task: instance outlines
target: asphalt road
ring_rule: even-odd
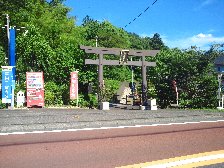
[[[0,168],[31,168],[40,168],[38,167],[47,168],[109,168],[135,164],[176,157],[200,153],[220,150],[224,149],[224,122],[203,122],[205,123],[165,125],[152,127],[148,126],[136,128],[121,128],[94,130],[54,133],[31,133],[19,135],[17,134],[0,136]]]
[[[76,109],[35,109],[31,109],[17,110],[0,110],[0,133],[13,132],[45,131],[55,130],[74,129],[88,128],[111,127],[123,126],[144,125],[158,124],[173,123],[191,122],[200,121],[205,121],[224,120],[224,112],[217,111],[201,110],[159,110],[155,111],[127,110],[118,110],[102,111],[98,110]]]
[[[155,111],[127,110],[114,110],[106,111],[83,109],[51,109],[45,108],[40,109],[0,110],[0,167],[9,168],[7,167],[19,168],[34,167],[59,168],[80,167],[107,168],[147,162],[162,159],[220,150],[224,150],[224,112],[213,110],[159,110]],[[218,168],[224,164],[217,164]]]

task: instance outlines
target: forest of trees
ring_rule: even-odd
[[[21,30],[16,32],[16,80],[17,78],[16,92],[20,90],[25,90],[25,82],[26,72],[34,71],[35,72],[43,71],[45,83],[45,102],[46,106],[58,105],[75,105],[75,101],[70,101],[69,96],[70,72],[75,70],[79,70],[79,93],[81,106],[88,106],[91,101],[96,101],[97,81],[97,66],[93,65],[85,65],[83,61],[87,58],[95,59],[97,56],[93,54],[85,54],[79,47],[80,45],[95,46],[95,38],[98,37],[98,46],[101,47],[132,49],[144,49],[161,50],[159,54],[155,57],[148,57],[147,61],[156,61],[157,67],[150,67],[147,69],[148,87],[148,94],[149,98],[156,98],[158,105],[162,108],[168,107],[175,99],[175,93],[172,87],[172,81],[175,80],[179,89],[180,106],[192,108],[214,108],[218,106],[217,95],[218,84],[217,75],[214,69],[214,59],[224,53],[223,47],[216,47],[224,45],[212,45],[209,50],[203,51],[195,47],[184,50],[176,48],[170,48],[165,45],[157,32],[153,37],[141,37],[134,33],[128,32],[111,24],[108,20],[100,22],[91,18],[91,13],[83,19],[82,25],[78,26],[75,17],[70,17],[69,12],[71,9],[63,4],[63,0],[9,0],[0,0],[0,24],[5,26],[6,20],[2,14],[8,13],[10,17],[10,26],[24,27],[29,31]],[[131,67],[123,66],[104,66],[104,76],[106,87],[108,91],[108,100],[110,100],[118,88],[121,81],[131,81]],[[8,53],[7,34],[5,29],[0,29],[0,66],[9,65],[5,59]],[[141,68],[135,68],[135,81],[141,82]],[[92,94],[88,94],[86,84],[93,84],[93,90]]]

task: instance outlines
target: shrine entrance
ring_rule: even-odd
[[[147,83],[146,70],[147,66],[151,66],[154,67],[156,66],[156,62],[149,62],[145,61],[145,57],[148,56],[155,56],[158,52],[159,54],[160,50],[130,50],[118,48],[110,48],[96,47],[84,46],[80,46],[80,49],[84,50],[86,54],[87,53],[98,54],[99,58],[95,60],[89,59],[85,59],[85,64],[93,64],[98,65],[98,80],[99,84],[98,99],[99,104],[102,100],[102,96],[100,91],[103,90],[104,85],[103,82],[103,65],[110,65],[108,66],[115,65],[122,65],[137,66],[141,66],[142,68],[142,93],[141,97],[142,101],[141,102],[142,106],[146,106],[148,98],[147,97]],[[120,56],[120,60],[107,60],[103,58],[103,54],[110,55],[116,55]],[[129,61],[128,58],[130,56],[141,57],[141,61]]]

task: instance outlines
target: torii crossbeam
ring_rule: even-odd
[[[94,60],[90,59],[85,59],[85,64],[94,64],[98,65],[98,74],[99,90],[102,90],[103,88],[103,65],[122,65],[137,66],[141,66],[142,68],[142,105],[146,105],[147,103],[147,86],[146,71],[146,67],[149,66],[156,66],[156,62],[149,62],[145,61],[145,56],[155,56],[158,52],[159,54],[160,50],[126,50],[119,48],[111,48],[95,47],[85,46],[81,46],[79,47],[85,51],[85,53],[99,54],[99,59]],[[127,52],[127,56],[137,56],[142,57],[142,60],[140,61],[126,61],[126,63],[125,64],[121,64],[119,60],[109,60],[103,59],[103,56],[104,54],[109,55],[120,55],[122,51],[126,51]],[[101,96],[99,93],[99,100],[101,100]]]

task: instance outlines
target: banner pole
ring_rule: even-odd
[[[74,71],[77,72],[77,78],[76,91],[77,96],[76,100],[76,104],[78,108],[78,71]]]
[[[78,106],[78,94],[77,95],[77,100],[76,98],[77,102],[77,103],[76,103],[78,108],[79,104]]]

